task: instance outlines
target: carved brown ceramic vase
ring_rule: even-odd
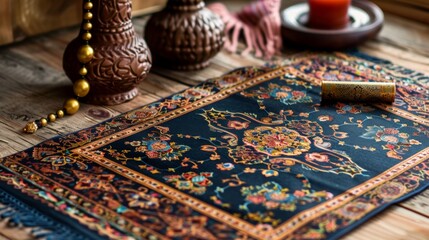
[[[166,7],[161,11],[152,15],[145,28],[145,38],[152,53],[154,61],[154,64],[180,70],[196,70],[208,66],[210,59],[214,56],[222,49],[224,42],[224,25],[221,19],[216,15],[206,8],[203,0],[168,0]]]
[[[132,99],[137,95],[138,91],[136,86],[145,79],[151,67],[151,54],[145,42],[140,36],[136,34],[131,19],[131,0],[93,0],[93,18],[91,21],[93,25],[91,32],[92,36],[90,43],[94,50],[94,57],[92,61],[86,64],[88,70],[87,79],[90,84],[90,93],[83,100],[94,104],[107,105],[112,105],[119,104]],[[79,73],[80,64],[76,56],[77,50],[82,43],[80,36],[71,41],[64,52],[63,61],[63,67],[68,77],[73,81],[79,79]]]

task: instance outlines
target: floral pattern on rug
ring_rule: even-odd
[[[428,98],[423,92],[428,90],[421,74],[381,61],[370,60],[341,53],[323,55],[305,54],[285,60],[281,65],[237,69],[223,76],[206,81],[197,86],[111,119],[96,126],[40,143],[32,148],[0,160],[0,183],[2,187],[42,206],[59,219],[66,219],[74,226],[84,226],[104,237],[119,239],[311,239],[336,238],[393,202],[405,198],[427,186],[429,182],[429,120],[427,116]],[[396,81],[399,90],[394,105],[362,104],[339,102],[326,105],[320,105],[320,79],[351,81]]]

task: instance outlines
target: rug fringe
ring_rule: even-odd
[[[39,212],[31,208],[24,203],[4,191],[0,190],[0,219],[2,220],[7,219],[7,224],[13,227],[19,227],[30,228],[30,233],[34,238],[38,239],[55,240],[60,239],[64,240],[69,239],[85,239],[85,237],[79,235],[60,223],[56,222]]]

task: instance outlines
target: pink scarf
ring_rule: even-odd
[[[255,56],[258,57],[270,58],[277,53],[281,51],[282,47],[280,9],[281,0],[258,0],[246,6],[240,11],[236,13],[230,13],[223,3],[214,3],[209,5],[208,8],[210,9],[221,17],[225,24],[225,32],[226,36],[225,47],[229,52],[236,52],[240,35],[240,34],[244,37],[246,48],[241,54],[245,55],[254,52]]]

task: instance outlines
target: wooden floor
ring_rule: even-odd
[[[39,118],[60,107],[66,96],[71,96],[72,86],[62,70],[62,54],[67,43],[77,35],[78,29],[74,28],[48,34],[8,46],[0,47],[0,158],[28,148],[42,141],[58,135],[63,135],[95,124],[106,119],[137,107],[151,102],[196,84],[208,78],[218,76],[234,68],[250,65],[262,65],[264,61],[249,56],[245,57],[234,54],[223,52],[216,56],[209,68],[194,72],[183,72],[171,71],[154,67],[146,80],[139,86],[140,92],[139,96],[133,100],[125,104],[109,107],[87,105],[83,104],[81,110],[76,114],[50,125],[33,135],[25,135],[20,132],[22,128],[28,120]],[[387,15],[384,27],[378,38],[362,45],[360,50],[371,55],[389,60],[400,65],[429,74],[429,27],[415,22],[393,16]],[[365,240],[372,239],[429,239],[429,189],[415,197],[391,207],[347,235],[343,239],[360,239]],[[0,219],[0,239],[32,239],[27,233],[28,229],[18,229],[9,227]],[[145,21],[144,17],[134,19],[136,31],[141,35]],[[283,56],[286,57],[295,51],[287,48]]]

